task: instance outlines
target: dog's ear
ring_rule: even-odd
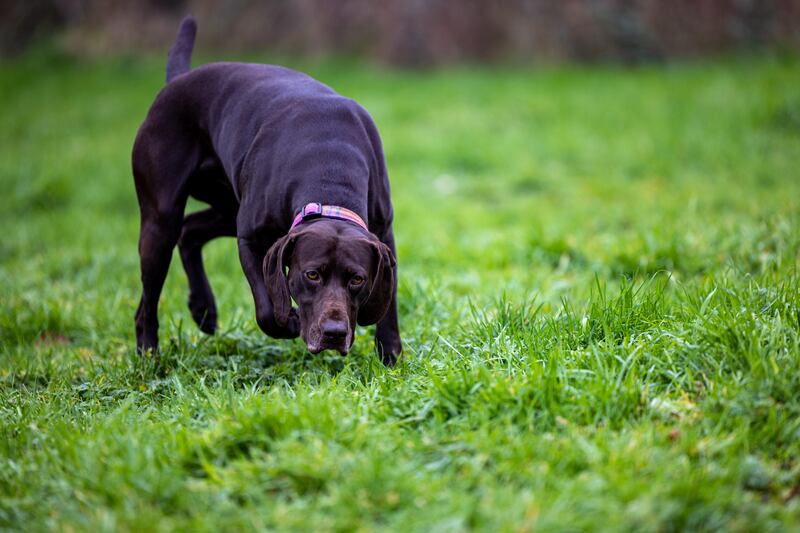
[[[357,319],[358,324],[364,326],[375,324],[382,319],[388,309],[394,290],[394,271],[396,260],[390,248],[379,241],[371,242],[374,249],[374,263],[375,267],[372,277],[372,282],[369,295],[366,300],[359,308]]]
[[[297,235],[289,234],[276,241],[270,248],[263,261],[263,275],[268,294],[272,302],[275,321],[281,326],[286,326],[292,306],[292,301],[290,296],[286,271],[286,266],[291,256]]]

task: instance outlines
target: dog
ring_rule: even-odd
[[[393,365],[402,349],[397,317],[397,268],[389,181],[381,141],[373,120],[363,107],[305,74],[279,66],[226,62],[191,68],[191,56],[197,28],[194,18],[184,18],[167,59],[167,84],[160,90],[137,134],[132,151],[132,165],[141,221],[139,242],[142,294],[135,318],[138,353],[158,349],[158,301],[176,244],[188,279],[190,314],[203,332],[213,334],[218,326],[215,300],[204,269],[201,252],[203,245],[218,236],[237,237],[240,262],[254,298],[257,325],[272,338],[302,338],[312,354],[331,348],[346,356],[352,345],[356,325],[376,325],[375,345],[385,365]],[[209,205],[208,209],[183,216],[189,196]]]

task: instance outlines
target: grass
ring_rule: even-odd
[[[137,209],[128,162],[133,136],[163,78],[162,60],[129,58],[90,64],[43,53],[0,65],[0,225],[0,528],[14,530],[239,530],[243,529],[460,531],[465,530],[685,530],[774,531],[800,528],[800,116],[800,64],[796,58],[748,57],[628,70],[619,67],[459,68],[433,73],[388,72],[349,62],[291,63],[366,105],[382,131],[393,185],[401,275],[399,297],[405,357],[394,370],[382,367],[372,349],[370,331],[361,330],[351,355],[308,355],[301,342],[271,341],[256,329],[252,304],[232,239],[213,241],[204,254],[220,309],[221,333],[211,338],[198,332],[186,308],[186,280],[174,259],[161,304],[162,359],[140,359],[134,354],[133,315],[138,298]]]

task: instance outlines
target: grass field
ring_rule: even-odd
[[[383,368],[373,351],[370,330],[361,330],[351,355],[307,354],[301,341],[273,341],[260,333],[233,239],[213,241],[204,254],[220,310],[221,333],[211,338],[199,333],[186,308],[186,279],[175,257],[160,307],[163,355],[158,362],[134,355],[133,316],[138,297],[138,213],[130,172],[130,149],[135,132],[164,77],[161,59],[122,59],[89,64],[45,53],[0,65],[0,528],[15,530],[240,530],[244,529],[453,531],[678,530],[778,531],[800,528],[800,63],[799,59],[754,57],[628,70],[619,67],[461,68],[433,73],[390,72],[347,62],[293,63],[368,107],[382,132],[393,186],[400,269],[399,301],[406,356],[394,369]]]

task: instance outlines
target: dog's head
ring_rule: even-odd
[[[268,251],[263,264],[265,282],[273,305],[276,322],[285,326],[292,308],[292,299],[297,303],[301,336],[311,352],[316,354],[325,349],[334,349],[346,356],[353,342],[356,324],[369,325],[378,322],[388,309],[393,289],[395,259],[390,249],[371,234],[348,222],[328,219],[319,219],[298,226],[276,242]]]

